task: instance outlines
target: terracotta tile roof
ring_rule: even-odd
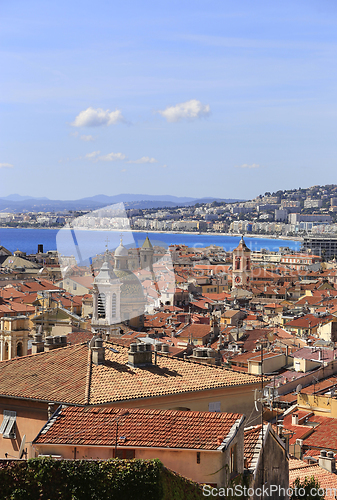
[[[286,323],[286,328],[290,327],[299,328],[303,328],[310,329],[315,327],[321,323],[325,323],[328,318],[328,317],[323,318],[321,317],[317,317],[312,314],[308,314],[308,315],[295,319]],[[331,315],[330,319],[334,319]]]
[[[261,424],[251,428],[245,429],[244,434],[244,457],[246,461],[245,467],[249,469],[252,465],[252,461],[256,454],[256,449],[259,439],[261,432],[261,428],[262,428]]]
[[[119,346],[116,354],[106,348],[106,360],[104,365],[93,365],[90,398],[90,404],[102,404],[106,402],[112,402],[149,397],[192,392],[203,390],[242,385],[255,384],[260,382],[260,377],[239,373],[204,364],[185,361],[174,357],[158,354],[157,359],[157,365],[151,365],[144,368],[133,368],[126,364],[128,360],[127,349]]]
[[[7,303],[0,305],[0,313],[7,314],[15,313],[18,314],[31,312],[29,313],[35,312],[35,307],[31,305],[27,304],[23,304],[12,301],[7,302]]]
[[[301,306],[307,304],[311,306],[319,304],[321,301],[321,297],[313,296],[306,296],[304,297],[303,297],[294,304],[295,307]]]
[[[90,341],[92,338],[92,332],[87,330],[84,330],[80,331],[73,331],[67,334],[67,342],[71,344],[72,345]]]
[[[75,407],[63,407],[55,417],[44,427],[35,440],[35,444],[47,443],[54,444],[64,444],[92,446],[115,446],[116,436],[116,426],[118,418],[118,438],[122,436],[126,438],[118,441],[118,447],[154,447],[216,450],[228,434],[235,422],[243,417],[239,414],[187,411],[164,410]]]
[[[53,350],[48,353],[43,353],[20,357],[5,361],[0,362],[0,395],[47,401],[64,402],[82,404],[85,402],[85,389],[87,372],[88,352],[86,345],[78,344],[73,346],[65,347]]]
[[[22,292],[35,292],[45,290],[58,290],[59,292],[60,288],[59,287],[54,285],[51,281],[41,279],[39,280],[26,280],[18,285],[18,289]]]
[[[193,339],[202,338],[206,336],[211,333],[211,326],[208,324],[203,324],[193,323],[195,324],[190,324],[186,326],[183,330],[178,332],[179,336],[182,338],[190,337]]]
[[[320,485],[320,488],[327,490],[328,488],[337,490],[337,475],[326,470],[321,468],[318,464],[308,464],[301,460],[295,459],[293,458],[289,460],[289,485],[291,488],[296,478],[299,478],[302,482],[305,477],[311,478],[313,475]],[[325,495],[325,499],[330,500],[334,498],[334,494],[330,494],[328,490]]]
[[[188,361],[165,355],[158,354],[157,363],[143,368],[134,368],[128,365],[128,348],[111,342],[105,344],[105,361],[103,365],[88,364],[88,348],[86,343],[69,346],[43,353],[31,355],[0,362],[0,395],[73,404],[100,404],[177,394],[227,387],[249,385],[260,383],[259,377],[245,374],[200,363]],[[87,385],[90,373],[90,391]]]
[[[310,420],[321,423],[314,430],[313,434],[308,437],[304,442],[305,446],[309,447],[333,450],[337,451],[337,420],[333,418],[313,416]]]
[[[272,332],[272,329],[254,329],[252,330],[246,330],[245,335],[243,347],[245,351],[253,351],[253,350],[256,346],[256,341],[267,338],[267,335]]]
[[[309,449],[305,451],[303,455],[303,459],[305,457],[316,457],[320,456],[321,449]]]

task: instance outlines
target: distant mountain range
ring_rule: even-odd
[[[45,197],[40,198],[36,198],[29,196],[22,196],[17,194],[13,194],[5,197],[0,197],[0,212],[46,212],[70,210],[93,210],[101,208],[105,206],[123,202],[126,208],[146,209],[167,207],[172,208],[178,206],[191,206],[197,203],[211,203],[214,201],[228,203],[245,200],[213,198],[202,198],[198,199],[189,197],[179,197],[168,195],[162,195],[122,194],[112,196],[102,195],[97,195],[77,200],[51,200]]]

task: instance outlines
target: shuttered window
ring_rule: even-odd
[[[15,430],[16,416],[16,412],[7,410],[4,410],[3,415],[3,420],[0,427],[0,433],[3,434],[3,438],[11,439],[15,439],[16,437]]]

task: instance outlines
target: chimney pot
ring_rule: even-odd
[[[138,367],[147,366],[152,364],[152,352],[150,344],[140,344],[132,343],[128,352],[128,364],[134,368]]]
[[[137,351],[137,343],[131,343],[130,346],[130,353],[131,351],[133,353]]]
[[[100,365],[104,364],[105,360],[105,349],[103,346],[103,341],[101,338],[97,338],[96,340],[95,338],[95,345],[91,348],[92,350],[92,362],[96,365]]]

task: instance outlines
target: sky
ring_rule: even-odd
[[[100,0],[88,1],[2,0],[0,6],[0,197],[14,193],[54,199],[76,199],[99,194],[113,195],[123,193],[250,199],[265,192],[336,183],[337,51],[337,3],[333,0],[257,1],[170,0],[109,2]]]

